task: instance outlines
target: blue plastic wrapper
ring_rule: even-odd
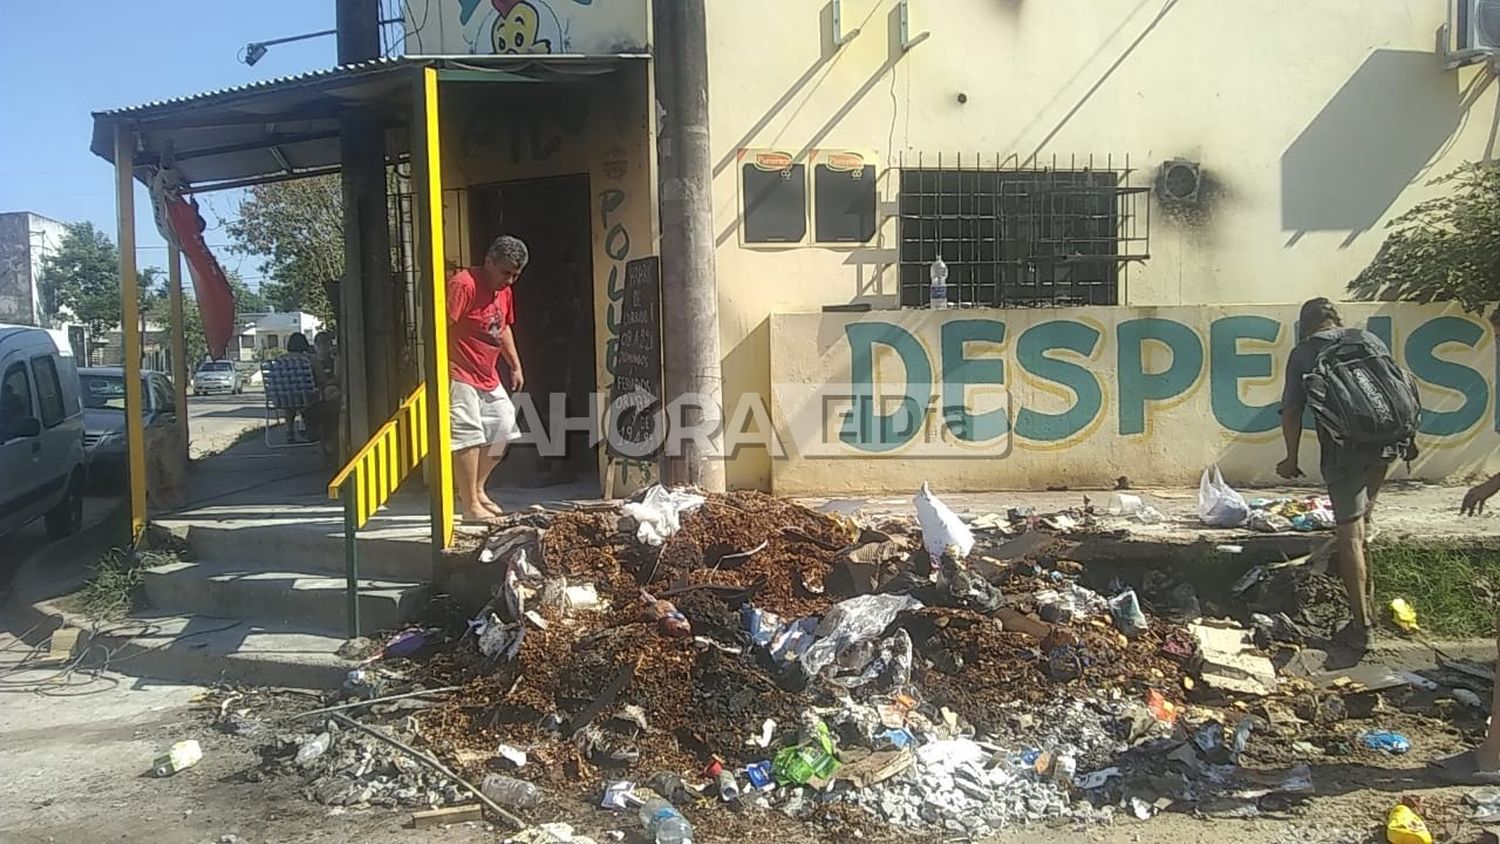
[[[771,761],[767,760],[753,763],[747,766],[746,771],[747,777],[754,788],[765,790],[772,787],[773,781]]]
[[[763,647],[768,646],[777,633],[782,629],[783,625],[779,617],[773,614],[746,604],[741,607],[741,615],[742,623],[754,644]]]
[[[1382,751],[1395,755],[1403,754],[1411,750],[1411,742],[1405,735],[1391,731],[1366,731],[1361,737],[1364,744],[1368,749]]]

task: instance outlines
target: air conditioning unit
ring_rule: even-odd
[[[1500,55],[1500,0],[1455,0],[1456,5],[1452,33],[1456,41],[1457,53],[1453,58],[1478,59],[1482,57]]]

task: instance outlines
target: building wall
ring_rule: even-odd
[[[1368,0],[1354,16],[1347,4],[1153,0],[910,0],[910,33],[919,43],[900,49],[896,0],[842,0],[842,31],[860,33],[836,51],[827,36],[829,3],[804,0],[709,3],[714,192],[726,401],[771,389],[772,314],[813,312],[825,305],[861,302],[889,308],[895,297],[895,220],[885,219],[874,242],[860,248],[746,248],[741,246],[737,155],[741,149],[779,149],[803,158],[818,149],[871,151],[882,166],[880,193],[889,210],[897,196],[891,168],[917,157],[1027,165],[1077,156],[1131,160],[1137,184],[1151,185],[1162,162],[1180,157],[1201,163],[1208,192],[1188,214],[1152,198],[1150,260],[1131,266],[1121,301],[1131,306],[1294,303],[1315,294],[1336,297],[1374,254],[1388,220],[1434,192],[1429,180],[1462,162],[1493,154],[1498,86],[1477,68],[1445,73],[1434,51],[1434,33],[1445,17],[1440,0]],[[768,487],[773,472],[769,453],[750,448],[729,464],[731,485]],[[795,472],[785,478],[793,488],[813,488]],[[1280,312],[1257,306],[1237,311],[1246,315]],[[870,479],[892,471],[871,461]],[[1075,471],[1059,463],[1053,478]]]
[[[579,54],[602,55],[647,52],[649,41],[649,17],[647,0],[612,0],[596,3],[591,0],[410,0],[404,3],[406,36],[402,47],[406,55],[452,55],[505,53],[528,54]]]
[[[1278,414],[1298,305],[1256,307],[1198,306],[946,311],[910,310],[868,314],[780,314],[771,319],[772,410],[781,456],[772,462],[777,493],[844,492],[917,488],[924,480],[946,490],[1024,489],[1053,485],[1108,488],[1122,475],[1138,486],[1190,486],[1207,465],[1218,463],[1231,483],[1272,483],[1284,452]],[[1430,480],[1469,479],[1500,470],[1500,407],[1495,394],[1500,362],[1490,322],[1451,306],[1345,304],[1345,324],[1364,326],[1387,341],[1397,360],[1416,377],[1424,407],[1417,460],[1392,475]],[[1318,445],[1308,418],[1301,451],[1301,468],[1318,478]]]
[[[657,254],[655,227],[656,196],[648,108],[651,99],[648,61],[630,59],[610,74],[559,85],[445,84],[439,92],[442,123],[445,259],[450,267],[470,266],[480,258],[472,253],[467,188],[511,181],[569,175],[588,175],[591,195],[597,390],[606,394],[613,383],[625,263]],[[631,490],[655,477],[654,464],[623,460],[616,469],[620,490]],[[549,280],[529,274],[521,284],[546,284]],[[526,314],[518,314],[517,331],[526,331]],[[504,232],[481,232],[484,241]]]
[[[0,213],[0,322],[34,325],[43,325],[46,316],[38,285],[43,259],[57,248],[65,230],[63,223],[28,212]]]

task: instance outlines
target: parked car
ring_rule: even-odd
[[[240,394],[244,389],[243,376],[233,362],[225,360],[204,362],[193,375],[192,382],[193,394],[197,396],[212,393]]]
[[[84,439],[85,429],[80,382],[66,334],[31,327],[0,325],[0,480],[0,536],[7,535],[38,518],[44,518],[48,537],[58,539],[76,532],[82,524],[84,486],[87,466]]]
[[[127,453],[125,417],[125,382],[123,369],[118,367],[80,368],[79,377],[82,388],[85,428],[84,440],[91,474],[108,475],[124,472]],[[176,419],[175,396],[170,379],[158,372],[146,371],[142,373],[143,416],[146,427],[173,425]]]

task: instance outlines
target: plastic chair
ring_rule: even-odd
[[[282,444],[272,444],[271,431],[273,424],[289,410],[302,414],[318,399],[318,393],[315,383],[312,361],[306,355],[291,354],[261,363],[261,368],[265,399],[265,443],[268,448],[277,448],[307,446],[315,443],[290,441]],[[289,441],[295,434],[295,427],[288,434]]]

